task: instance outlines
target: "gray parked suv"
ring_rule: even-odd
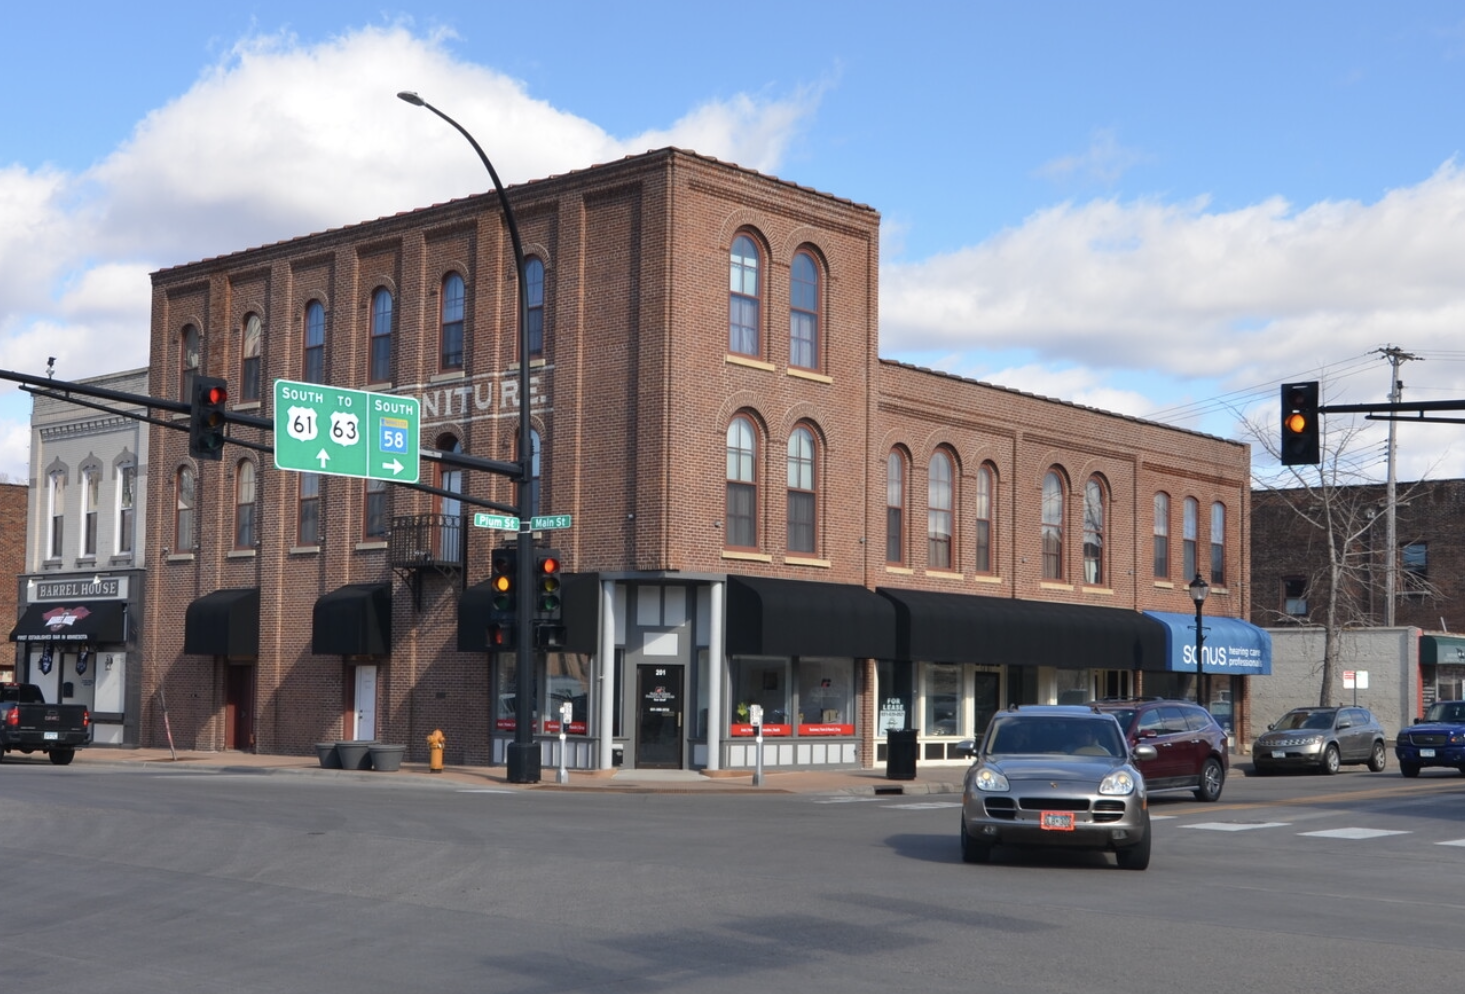
[[[1286,714],[1255,740],[1253,747],[1253,766],[1257,775],[1268,775],[1283,769],[1307,769],[1329,775],[1337,773],[1342,764],[1366,764],[1372,772],[1384,771],[1387,753],[1384,729],[1365,707],[1297,707]]]
[[[960,833],[962,859],[969,863],[987,863],[994,846],[1002,845],[1089,849],[1113,852],[1120,868],[1145,870],[1150,862],[1151,840],[1145,781],[1132,760],[1154,760],[1157,751],[1146,743],[1131,749],[1115,717],[1087,706],[1023,706],[1000,712],[990,721],[979,752],[969,739],[958,748],[976,757],[965,777]]]

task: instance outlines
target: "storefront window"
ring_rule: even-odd
[[[573,706],[570,726],[565,730],[568,734],[581,735],[588,734],[588,717],[590,656],[578,653],[546,653],[546,662],[549,706],[543,716],[545,720],[545,732],[559,733],[560,707],[567,702]]]
[[[799,735],[823,735],[852,736],[854,732],[853,703],[853,669],[850,660],[827,660],[800,658],[797,663]]]
[[[778,658],[736,657],[731,664],[732,692],[730,706],[730,735],[754,735],[751,723],[751,707],[756,704],[763,708],[763,735],[768,736],[786,736],[792,733],[789,711],[789,660]]]
[[[951,736],[959,734],[961,728],[960,715],[961,667],[953,664],[927,664],[923,667],[924,689],[923,734],[930,736]]]
[[[1092,685],[1089,670],[1072,670],[1058,669],[1055,680],[1056,702],[1061,705],[1082,705],[1093,699]]]
[[[496,655],[494,695],[497,702],[494,726],[497,731],[512,731],[516,730],[517,662],[515,653],[498,652]]]

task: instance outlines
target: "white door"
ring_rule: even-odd
[[[377,669],[376,665],[360,665],[355,668],[355,724],[353,738],[359,741],[370,741],[376,739],[375,724]]]

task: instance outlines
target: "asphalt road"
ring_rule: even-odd
[[[1154,800],[1155,856],[1147,872],[1118,871],[1104,855],[999,852],[991,866],[966,866],[958,860],[956,796],[599,794],[476,789],[424,779],[382,782],[191,770],[57,767],[8,757],[0,772],[0,909],[0,972],[6,992],[189,992],[724,992],[775,989],[811,994],[898,990],[1048,992],[1454,991],[1465,974],[1465,778],[1438,771],[1408,782],[1395,773],[1229,780],[1222,803],[1202,806],[1183,793]]]

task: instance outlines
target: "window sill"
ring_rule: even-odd
[[[1165,589],[1175,589],[1175,583],[1171,581],[1161,580],[1156,580],[1153,584],[1154,588]]]
[[[1039,585],[1040,589],[1059,591],[1072,591],[1074,588],[1072,584],[1052,581],[1041,581]]]
[[[130,553],[121,553],[111,556],[109,561],[112,566],[131,564],[134,560],[134,554]]]
[[[1082,593],[1087,594],[1101,596],[1113,596],[1115,592],[1112,588],[1105,588],[1086,586],[1082,588]]]
[[[257,550],[253,549],[238,549],[229,551],[225,557],[231,559],[253,558],[257,556]]]
[[[772,555],[747,552],[734,552],[725,550],[721,554],[722,559],[745,561],[768,563],[772,563]]]
[[[289,548],[289,555],[306,555],[319,554],[321,550],[321,545],[312,545],[310,546],[299,546]]]
[[[770,372],[774,372],[776,368],[774,364],[766,362],[750,357],[733,354],[727,354],[725,358],[725,364],[736,365]]]
[[[388,541],[362,541],[355,545],[356,551],[369,551],[384,550],[388,548]]]
[[[259,410],[262,406],[261,400],[252,400],[254,401],[243,402],[233,406],[231,410],[238,411]]]
[[[1004,582],[1002,577],[996,575],[984,574],[980,574],[973,577],[973,582],[989,584],[1000,584]]]
[[[964,574],[959,572],[927,569],[924,575],[929,578],[948,580],[955,580],[959,581],[964,579]]]
[[[96,563],[96,554],[91,554],[82,556],[76,560],[75,565],[78,568],[92,568]]]
[[[530,359],[530,370],[545,368],[548,364],[546,359],[542,357]],[[521,366],[519,362],[516,358],[505,367],[506,371],[513,372],[517,372]]]
[[[826,384],[832,384],[833,378],[829,376],[812,371],[791,367],[786,370],[787,375],[793,377]]]
[[[180,553],[167,555],[165,561],[170,562],[192,562],[195,558],[195,554],[191,553]]]
[[[369,392],[385,392],[392,389],[392,383],[388,381],[376,383],[369,383],[366,388]]]
[[[911,568],[898,566],[886,565],[885,572],[898,575],[914,575],[914,570]]]
[[[832,564],[830,560],[792,556],[785,556],[784,561],[786,565],[806,566],[822,568],[826,569],[831,568]]]
[[[466,378],[466,373],[462,370],[456,370],[435,374],[429,377],[429,383],[436,383],[461,380]]]

